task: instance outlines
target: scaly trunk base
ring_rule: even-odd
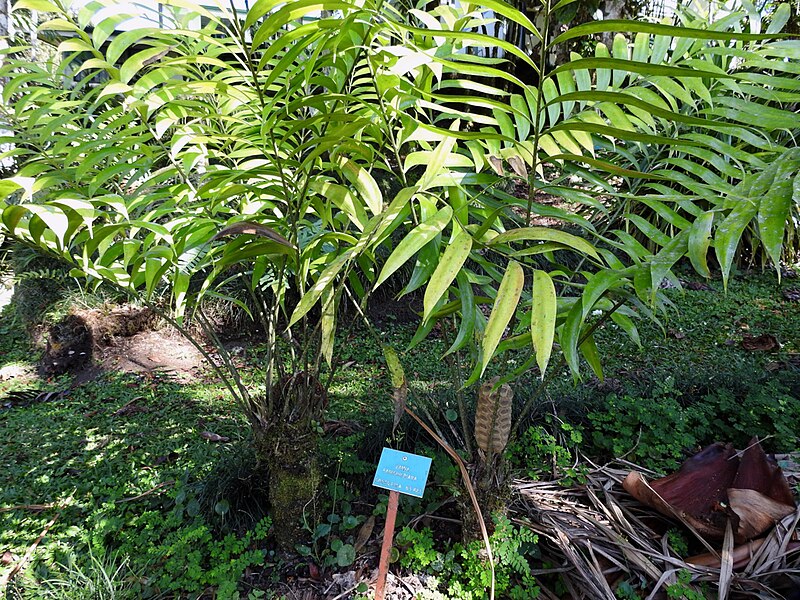
[[[275,424],[265,430],[255,430],[255,446],[258,463],[264,465],[269,473],[269,502],[275,540],[280,550],[287,552],[294,552],[297,545],[306,541],[308,534],[303,525],[304,512],[315,497],[321,482],[321,475],[318,462],[318,436],[306,428],[285,424]]]
[[[471,476],[474,489],[488,533],[490,537],[494,531],[493,515],[507,515],[511,497],[510,488],[502,482],[498,482],[497,476],[487,476],[485,464],[477,468],[473,468]],[[462,543],[466,545],[476,540],[483,542],[483,537],[480,526],[480,522],[469,494],[466,490],[458,499],[459,508],[462,524]]]

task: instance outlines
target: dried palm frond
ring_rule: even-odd
[[[693,557],[682,557],[670,545],[668,535],[657,532],[676,525],[665,517],[642,505],[623,490],[621,484],[632,468],[641,472],[646,470],[628,463],[599,467],[591,463],[585,486],[565,488],[555,482],[515,481],[513,485],[519,497],[513,509],[515,523],[530,528],[538,534],[542,560],[555,566],[550,570],[541,570],[536,574],[557,573],[572,597],[578,599],[614,599],[617,586],[626,581],[641,584],[648,600],[666,597],[667,586],[677,584],[677,574],[684,570],[691,573],[691,585],[700,593],[701,584],[717,590],[720,598],[734,599],[745,598],[780,599],[800,588],[800,508],[784,518],[764,537],[734,548],[732,532],[720,543],[711,544],[692,531],[709,551],[705,554]],[[791,486],[800,480],[800,454],[776,456]]]

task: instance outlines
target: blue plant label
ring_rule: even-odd
[[[373,486],[402,493],[419,498],[423,496],[432,460],[431,458],[387,448],[383,448],[373,482]]]

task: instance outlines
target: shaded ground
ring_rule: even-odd
[[[130,306],[113,307],[102,306],[91,310],[76,310],[52,325],[43,334],[44,353],[39,361],[40,376],[50,378],[65,374],[72,376],[72,387],[94,379],[104,372],[167,374],[183,384],[198,378],[205,366],[203,354],[175,328],[161,323],[152,311]]]

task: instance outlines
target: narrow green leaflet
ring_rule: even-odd
[[[651,301],[655,302],[656,293],[660,286],[661,282],[667,275],[673,266],[684,256],[688,249],[688,231],[683,231],[678,234],[654,256],[651,262],[651,274],[652,282]]]
[[[534,273],[532,293],[531,337],[541,378],[544,379],[545,372],[551,356],[555,333],[555,327],[557,312],[557,299],[554,285],[549,273],[537,269]]]
[[[579,378],[580,366],[580,356],[578,352],[578,344],[583,323],[582,314],[582,303],[579,301],[571,308],[564,323],[558,330],[559,342],[566,361],[572,374],[575,379]]]
[[[708,211],[696,218],[689,229],[688,246],[688,256],[693,266],[698,273],[709,279],[711,275],[707,262],[707,256],[711,240],[712,227],[714,219],[714,212]]]
[[[482,342],[482,356],[481,375],[484,372],[496,349],[505,330],[515,313],[522,291],[524,283],[524,273],[520,264],[515,261],[510,261],[501,282]]]
[[[447,226],[452,221],[453,209],[447,204],[430,218],[413,229],[403,238],[386,261],[375,284],[376,289],[378,287]]]
[[[726,289],[736,249],[739,244],[744,230],[756,215],[758,210],[758,203],[749,197],[745,198],[737,197],[735,206],[728,215],[717,228],[714,238],[715,253],[721,268],[723,279],[723,284]]]
[[[618,325],[639,348],[642,348],[640,336],[637,328],[632,319],[628,316],[623,314],[619,311],[615,311],[611,316],[612,321]]]
[[[378,215],[383,209],[383,200],[381,191],[377,183],[369,172],[352,160],[344,157],[339,157],[337,162],[343,173],[353,185],[365,201],[373,215]]]
[[[417,184],[420,190],[423,191],[431,187],[435,179],[442,173],[447,159],[456,144],[456,138],[452,136],[448,136],[443,139],[431,153],[429,161],[425,171]],[[451,126],[451,130],[457,131],[460,124],[460,120],[455,120]]]
[[[762,242],[780,278],[780,264],[784,235],[790,215],[792,200],[792,189],[793,185],[792,176],[798,169],[798,151],[794,150],[782,154],[776,167],[774,177],[769,188],[760,200],[757,218],[759,234]]]
[[[587,254],[599,260],[600,258],[594,247],[590,243],[576,235],[570,234],[560,230],[544,227],[527,227],[510,230],[500,234],[490,241],[489,245],[494,246],[500,244],[521,241],[537,241],[556,242],[572,248],[583,254]]]
[[[581,299],[582,309],[582,320],[586,318],[590,311],[607,290],[611,288],[624,277],[624,273],[619,271],[607,270],[602,270],[592,275],[584,288]]]
[[[463,270],[457,275],[456,279],[458,286],[461,305],[461,316],[459,328],[456,338],[451,346],[447,351],[444,356],[446,356],[461,349],[471,341],[475,327],[477,306],[471,284],[466,274]]]
[[[569,40],[598,33],[620,31],[630,33],[647,33],[666,36],[699,39],[731,41],[737,40],[752,41],[775,39],[775,34],[752,34],[734,33],[686,27],[680,27],[656,23],[652,23],[642,20],[610,20],[594,21],[573,27],[558,36],[550,42],[549,46],[554,46]]]
[[[319,300],[322,295],[334,282],[336,277],[348,261],[352,259],[353,254],[352,249],[337,257],[321,274],[318,279],[301,298],[292,314],[289,324],[290,327],[300,320]]]
[[[580,351],[592,370],[600,381],[604,379],[601,359],[594,337],[592,336],[585,340],[580,347]]]

